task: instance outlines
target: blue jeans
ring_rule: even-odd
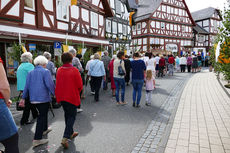
[[[138,105],[139,105],[141,98],[142,93],[142,89],[144,81],[145,80],[140,80],[134,79],[133,81],[132,79],[133,91],[133,103],[137,102],[135,103]]]
[[[4,100],[2,99],[0,99],[0,141],[4,140],[11,137],[12,136],[16,134],[18,130],[11,113],[8,108]]]
[[[37,109],[39,113],[37,120],[36,128],[35,133],[34,140],[41,140],[43,135],[43,132],[47,130],[48,128],[48,112],[50,104],[49,102],[44,102],[46,103],[34,104]]]
[[[76,109],[77,111],[77,106],[74,105],[70,103],[63,101],[62,100],[61,104],[63,108],[64,111],[65,123],[66,128],[65,126],[64,136],[62,137],[67,138],[69,139],[73,133],[74,131],[73,132],[73,128],[75,121],[77,112]]]
[[[119,102],[119,91],[121,87],[121,101],[124,102],[125,92],[125,79],[123,78],[116,78],[114,77],[115,84],[116,88],[116,94],[115,92],[116,96],[116,101]]]

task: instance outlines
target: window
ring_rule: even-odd
[[[116,7],[116,13],[120,15],[121,15],[121,11],[122,13],[121,8],[121,2],[117,0],[115,1]]]
[[[141,30],[141,23],[138,23],[137,26],[137,30]]]
[[[111,21],[110,20],[106,20],[106,32],[111,32]]]
[[[31,10],[35,10],[35,7],[34,0],[25,0],[25,5],[24,3],[25,8]]]
[[[162,5],[162,12],[166,12],[166,6],[164,5]]]
[[[118,23],[118,32],[121,33],[122,33],[122,29],[123,30],[122,24]]]
[[[160,28],[160,22],[156,22],[156,28]]]
[[[161,29],[165,29],[165,23],[163,22],[161,22]]]
[[[203,23],[203,27],[208,26],[209,26],[209,20],[204,20]]]
[[[95,29],[98,29],[98,14],[94,12],[91,12],[91,27]]]
[[[110,4],[111,8],[115,8],[115,4],[114,0],[110,0]]]
[[[126,25],[123,25],[123,29],[122,32],[123,30],[123,35],[127,35]]]
[[[56,2],[57,6],[57,13],[56,11],[57,15],[57,19],[67,21],[69,20],[69,5],[67,1],[65,0],[57,0],[57,4]]]
[[[114,35],[115,34],[117,34],[117,23],[116,22],[112,22],[112,27]]]

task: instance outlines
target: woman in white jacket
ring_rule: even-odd
[[[180,62],[181,72],[185,72],[185,69],[187,64],[187,60],[185,56],[184,55],[180,58]]]

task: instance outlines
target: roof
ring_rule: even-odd
[[[102,0],[102,4],[105,11],[105,16],[108,17],[113,17],[114,15],[112,10],[109,4],[108,0]]]
[[[201,34],[209,34],[209,32],[208,32],[200,26],[197,24],[195,24],[197,25],[192,28],[198,33]]]
[[[137,5],[135,0],[126,0],[126,3],[125,1],[127,8],[128,12],[131,12],[137,10],[138,6],[139,5]],[[124,1],[125,0],[123,0],[123,1]]]
[[[207,19],[212,17],[216,10],[217,12],[220,16],[220,13],[218,9],[211,7],[209,7],[201,10],[197,10],[199,11],[193,12],[191,13],[194,20],[197,21]]]
[[[134,16],[134,18],[135,22],[145,19],[149,18],[152,13],[156,11],[159,6],[162,2],[164,0],[139,0],[138,7],[138,9]]]

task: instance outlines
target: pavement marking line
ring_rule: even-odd
[[[164,153],[177,153],[181,152],[185,153],[190,152],[211,153],[225,153],[230,151],[230,100],[218,82],[214,73],[211,73],[206,70],[202,72],[195,74],[188,82],[182,94],[176,115],[167,145]],[[175,131],[179,131],[179,136],[177,137],[174,136]]]
[[[164,151],[164,146],[166,146],[166,141],[163,140],[164,138],[169,136],[169,132],[165,137],[165,131],[169,131],[167,129],[174,110],[177,107],[178,99],[180,96],[185,84],[190,76],[191,75],[188,75],[181,80],[177,83],[177,84],[171,91],[169,95],[165,101],[161,106],[159,110],[156,114],[153,120],[152,120],[143,136],[140,138],[138,143],[134,148],[131,153],[147,153],[158,152],[162,152],[162,148]]]

